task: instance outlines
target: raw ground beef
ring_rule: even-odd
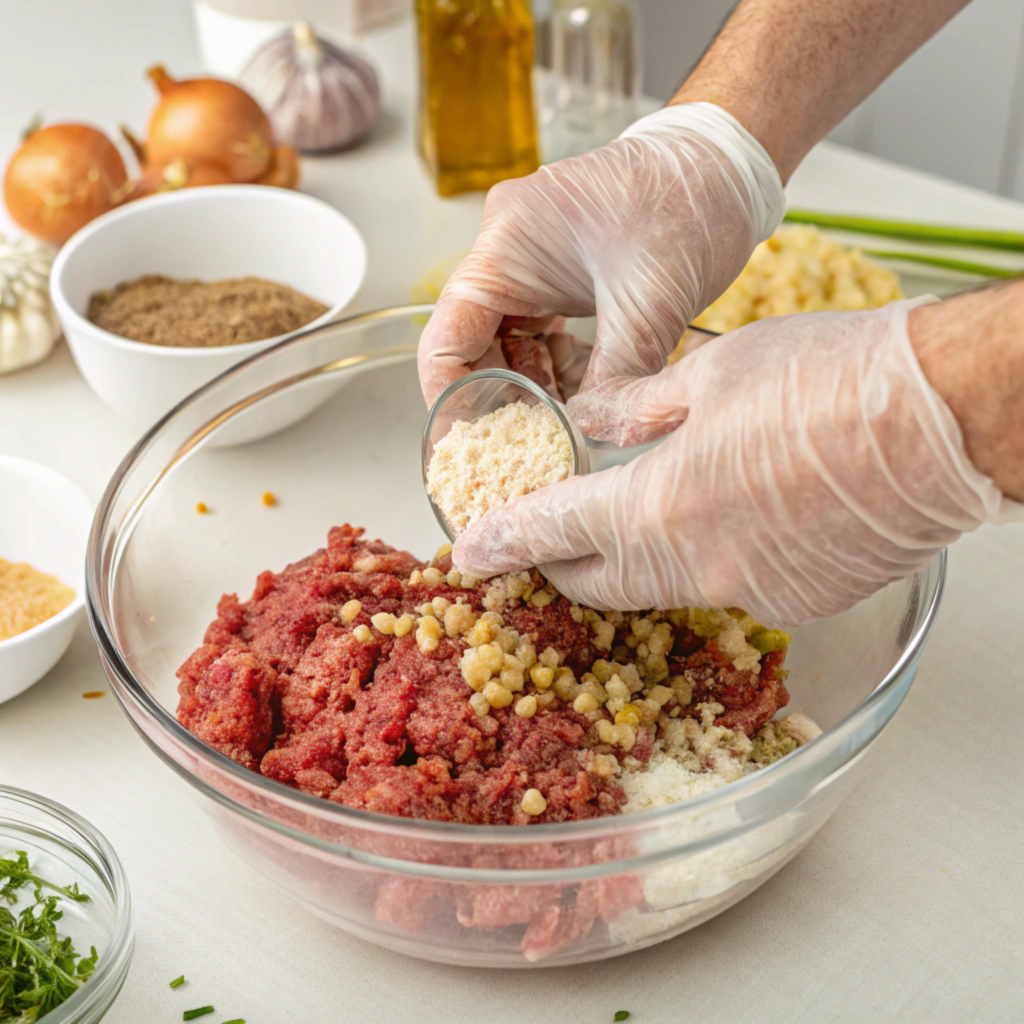
[[[262,572],[249,602],[225,594],[202,644],[179,669],[179,721],[195,735],[244,766],[291,787],[352,807],[400,816],[465,823],[508,824],[577,820],[617,813],[625,798],[615,779],[588,772],[584,766],[596,741],[591,728],[596,712],[587,717],[560,700],[526,720],[509,705],[479,717],[468,701],[472,693],[459,668],[466,641],[443,635],[435,651],[422,652],[413,632],[401,637],[381,633],[369,623],[377,612],[418,615],[417,608],[436,598],[460,601],[483,613],[487,583],[473,589],[409,581],[424,563],[379,541],[364,541],[362,531],[346,525],[330,531],[327,547],[277,573]],[[698,716],[697,704],[713,701],[724,708],[715,723],[751,735],[790,700],[779,670],[784,652],[766,655],[759,674],[736,670],[715,645],[681,625],[673,627],[673,647],[667,658],[672,673],[686,673],[694,683],[692,701],[680,714]],[[549,646],[563,654],[562,663],[580,677],[611,651],[595,647],[595,636],[571,602],[558,595],[545,608],[522,603],[500,609],[506,626],[530,637],[538,652]],[[649,757],[656,727],[640,728],[628,756],[641,764]],[[533,787],[545,795],[546,810],[530,817],[521,808],[524,793]],[[339,610],[352,599],[362,602],[358,616],[344,624]],[[612,647],[621,647],[630,627],[620,624]],[[359,626],[369,627],[370,638],[362,642],[353,634]],[[446,557],[435,564],[447,574],[451,561]]]
[[[628,752],[597,741],[596,725],[612,717],[603,707],[584,714],[560,698],[527,719],[516,715],[514,703],[478,716],[460,663],[468,644],[462,635],[441,636],[435,650],[422,650],[414,630],[400,637],[379,631],[370,621],[378,613],[419,616],[421,606],[436,599],[465,603],[478,613],[494,609],[494,587],[486,583],[470,588],[419,582],[425,564],[380,542],[363,540],[363,531],[347,526],[331,529],[327,547],[277,573],[262,572],[248,602],[225,594],[202,644],[179,669],[179,721],[196,736],[245,767],[295,789],[357,809],[443,822],[504,824],[577,820],[618,813],[627,797],[613,775],[589,771],[596,753],[612,754],[623,767],[642,770],[662,732],[662,724],[641,725]],[[438,937],[450,928],[515,929],[524,957],[533,962],[585,940],[600,920],[608,923],[645,900],[639,878],[621,873],[565,885],[458,884],[400,875],[357,873],[378,922],[409,935]],[[714,723],[751,737],[790,699],[782,680],[783,650],[761,658],[760,672],[738,671],[717,645],[676,623],[665,660],[672,677],[687,679],[693,695],[685,705],[675,697],[662,708],[676,720],[705,719],[719,707]],[[514,599],[499,606],[504,625],[540,651],[551,647],[576,678],[638,644],[626,615],[612,631],[557,594],[543,607]],[[463,867],[493,870],[572,868],[581,856],[571,845],[543,842],[497,855],[484,846]],[[601,839],[585,855],[586,864],[628,859],[627,841]],[[521,804],[528,789],[538,789],[547,801],[543,814],[528,815]],[[355,599],[362,605],[348,622],[342,608]],[[541,692],[529,680],[517,697]],[[452,567],[447,556],[434,564],[444,574]],[[497,589],[513,590],[499,579]]]

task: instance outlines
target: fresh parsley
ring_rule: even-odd
[[[31,870],[27,853],[14,850],[10,856],[0,858],[0,1012],[0,1024],[31,1024],[67,1000],[94,972],[98,955],[94,946],[87,958],[76,951],[70,938],[59,936],[57,925],[64,913],[58,906],[64,900],[87,902],[89,897],[79,891],[77,884],[60,886],[41,878]],[[12,909],[21,903],[20,890],[32,888],[33,900],[16,911]]]

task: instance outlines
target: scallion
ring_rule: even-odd
[[[176,989],[182,986],[185,982],[185,976],[183,975],[168,983],[171,989]]]
[[[856,233],[877,235],[908,240],[1014,251],[1024,251],[1024,234],[997,230],[967,228],[945,225],[936,225],[869,217],[824,213],[808,210],[792,209],[787,211],[785,218],[786,222],[808,224]]]
[[[183,1015],[183,1021],[190,1021],[214,1012],[214,1007],[211,1005],[185,1011]]]
[[[1010,278],[1024,276],[1024,268],[1018,269],[999,267],[947,257],[907,251],[899,251],[864,249],[866,254],[879,258],[898,260],[920,264],[988,278]]]
[[[613,1020],[616,1022],[626,1021],[630,1016],[630,1011],[624,1010],[620,1010],[615,1012]]]

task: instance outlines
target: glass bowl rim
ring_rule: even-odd
[[[405,818],[352,808],[293,789],[246,768],[194,736],[137,681],[121,654],[98,595],[104,592],[103,556],[112,508],[134,466],[171,423],[220,384],[242,376],[250,366],[272,359],[278,352],[339,328],[352,329],[380,321],[402,320],[431,314],[434,304],[406,304],[346,316],[299,332],[237,363],[191,393],[146,431],[120,462],[97,505],[87,551],[86,586],[88,619],[106,669],[122,684],[114,692],[135,727],[159,756],[196,788],[234,812],[307,843],[350,853],[350,848],[290,826],[239,802],[187,769],[145,733],[126,707],[127,697],[150,723],[216,772],[225,773],[244,789],[253,789],[269,801],[358,830],[387,833],[438,842],[467,842],[508,846],[540,842],[585,840],[618,832],[627,827],[655,826],[696,811],[707,812],[732,803],[752,789],[769,788],[771,783],[812,767],[828,748],[840,748],[891,694],[916,662],[933,627],[945,584],[947,555],[944,549],[917,573],[935,576],[930,591],[921,593],[925,607],[918,614],[918,624],[903,653],[873,690],[850,712],[820,736],[775,763],[701,796],[645,811],[575,821],[538,824],[520,830],[506,825],[476,825]],[[313,370],[288,378],[237,403],[236,409],[318,372]],[[869,745],[880,728],[825,775],[811,782],[808,789],[841,768]],[[381,353],[354,359],[363,365],[396,352]],[[346,356],[332,372],[343,372],[355,361]],[[380,860],[369,853],[358,859]],[[407,353],[414,356],[416,347],[408,346]],[[427,868],[426,862],[409,862]]]
[[[105,1011],[114,1001],[124,980],[134,944],[134,927],[130,887],[121,862],[109,840],[89,821],[60,802],[18,787],[0,784],[0,797],[6,797],[42,814],[45,818],[63,825],[84,838],[92,849],[88,849],[77,843],[66,843],[76,856],[90,864],[106,885],[114,902],[115,919],[109,934],[109,946],[90,979],[66,1000],[45,1016],[56,1024],[87,1019],[86,1015],[101,1007]]]

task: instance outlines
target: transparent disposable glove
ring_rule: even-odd
[[[561,592],[598,609],[698,606],[740,606],[768,625],[794,624],[842,611],[886,585],[923,567],[943,547],[984,522],[1020,517],[1024,507],[1008,500],[967,458],[957,420],[923,375],[907,335],[907,311],[924,299],[894,303],[875,312],[808,314],[764,320],[714,340],[648,382],[632,385],[630,398],[638,414],[652,423],[686,420],[663,444],[626,466],[564,482],[523,497],[489,513],[458,539],[452,556],[460,569],[479,577],[538,564]]]
[[[472,250],[447,284],[419,345],[420,382],[429,405],[448,383],[476,368],[512,365],[570,401],[569,410],[583,431],[599,439],[630,445],[653,438],[649,427],[635,422],[617,399],[623,384],[660,372],[692,317],[721,294],[743,268],[756,244],[770,235],[782,217],[784,198],[778,173],[764,149],[732,116],[713,104],[697,103],[667,107],[635,123],[620,139],[588,154],[549,165],[532,175],[495,186],[488,195],[481,232]],[[562,332],[562,316],[585,317],[597,315],[597,337],[593,348]],[[542,340],[512,348],[509,341],[538,335]]]

